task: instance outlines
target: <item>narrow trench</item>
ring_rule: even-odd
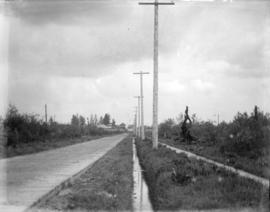
[[[140,165],[138,157],[135,143],[135,139],[133,137],[132,143],[133,141],[133,182],[134,180],[133,187],[133,211],[154,211],[149,197],[149,192],[148,187],[144,179],[142,171],[143,171]]]

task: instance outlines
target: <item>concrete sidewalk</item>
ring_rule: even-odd
[[[94,162],[123,139],[128,134],[123,134],[119,135],[113,136],[90,141],[57,149],[29,155],[10,158],[0,160],[0,211],[10,211],[14,212],[19,211],[23,211],[44,195],[53,189],[58,185],[70,177],[74,175]]]

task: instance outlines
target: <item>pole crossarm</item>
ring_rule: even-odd
[[[153,51],[154,55],[153,60],[153,115],[152,134],[153,147],[154,149],[158,148],[158,11],[159,5],[173,5],[176,3],[172,2],[160,2],[157,0],[153,1],[155,2],[139,2],[139,5],[154,5],[154,43],[153,47],[154,47]]]
[[[132,74],[141,74],[139,75],[144,74],[151,74],[148,72],[135,72]]]
[[[140,2],[137,4],[142,5],[175,5],[175,3],[173,2]]]

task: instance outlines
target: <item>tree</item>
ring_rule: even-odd
[[[173,129],[173,125],[174,127],[175,123],[173,119],[168,119],[166,120],[162,123],[159,125],[159,132],[160,136],[167,138],[171,138],[173,133],[172,131]]]
[[[79,126],[79,120],[78,115],[72,115],[71,124],[73,126]]]
[[[99,124],[103,124],[103,117],[101,116],[99,120]]]
[[[96,113],[94,116],[94,125],[96,126],[98,123],[98,119]]]
[[[79,124],[82,128],[84,126],[86,122],[84,117],[80,115],[79,118]]]
[[[104,116],[103,121],[104,126],[105,125],[109,125],[110,123],[110,116],[107,112]]]
[[[50,117],[49,120],[49,124],[51,127],[54,123],[54,121],[52,117]]]
[[[118,126],[122,129],[126,129],[126,124],[124,123],[122,123]]]
[[[116,123],[114,119],[112,119],[112,127],[115,127],[116,125]]]
[[[95,125],[94,121],[95,123],[94,118],[93,114],[91,114],[90,119],[90,125]]]

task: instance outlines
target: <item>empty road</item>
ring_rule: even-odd
[[[82,170],[94,162],[123,139],[128,134],[122,134],[90,141],[57,149],[34,154],[4,159],[0,159],[0,211],[22,211],[65,180]]]

